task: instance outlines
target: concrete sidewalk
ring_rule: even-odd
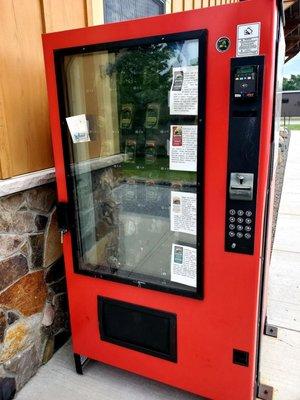
[[[293,131],[291,137],[278,218],[270,270],[268,305],[268,323],[278,327],[278,338],[263,336],[262,341],[261,356],[260,379],[261,383],[269,385],[274,388],[273,400],[300,400],[300,394],[300,131]]]
[[[200,400],[200,398],[159,383],[91,360],[85,367],[83,377],[75,373],[74,366],[74,361],[70,342],[60,349],[46,365],[40,368],[35,377],[32,378],[19,393],[16,397],[17,400],[171,400]]]
[[[268,311],[268,321],[279,328],[278,339],[264,336],[262,342],[261,365],[261,382],[274,387],[274,400],[300,400],[300,260],[300,131],[292,134],[278,219],[270,273]],[[38,373],[23,389],[17,396],[17,400],[142,400],[190,400],[199,398],[147,379],[95,362],[91,362],[87,365],[84,376],[80,376],[75,373],[71,346],[67,344],[55,354],[48,364],[39,369]]]

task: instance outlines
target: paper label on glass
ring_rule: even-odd
[[[171,191],[171,231],[178,232],[186,233],[196,235],[196,193],[182,192],[175,191]]]
[[[170,94],[170,115],[198,115],[198,66],[188,66],[184,67],[173,67],[173,76],[171,89]]]
[[[171,281],[175,282],[189,286],[196,287],[197,283],[197,279],[196,266],[197,253],[196,249],[191,247],[174,244],[172,244],[171,273]]]
[[[260,22],[256,23],[244,24],[237,26],[237,44],[236,53],[237,57],[255,56],[259,55],[260,47]]]
[[[74,116],[65,118],[72,137],[73,143],[77,143],[86,142],[90,141],[89,130],[89,125],[85,114],[82,114]]]
[[[197,171],[197,125],[170,125],[170,145],[169,168],[170,170],[193,171]]]

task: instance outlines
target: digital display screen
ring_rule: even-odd
[[[245,67],[241,67],[237,69],[237,73],[242,74],[250,74],[254,72],[255,72],[255,70],[253,66],[243,66]]]

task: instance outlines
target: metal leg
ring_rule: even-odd
[[[81,375],[83,375],[83,368],[87,363],[89,360],[89,358],[80,355],[76,353],[74,353],[75,368],[77,373]]]
[[[77,374],[83,375],[83,366],[81,360],[81,356],[75,353],[74,354],[75,367]]]

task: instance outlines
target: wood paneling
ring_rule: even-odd
[[[192,10],[194,5],[193,2],[193,0],[184,0],[184,9],[185,11],[190,10]]]
[[[212,6],[234,3],[238,2],[240,0],[172,0],[170,10],[171,8],[171,12],[177,12],[194,9],[202,8]]]
[[[43,16],[44,16],[45,32],[61,31],[62,30],[78,28],[82,27],[87,26],[88,16],[88,12],[86,6],[86,0],[42,0]],[[89,14],[92,12],[89,7]]]
[[[103,5],[104,0],[86,0],[87,16],[87,18],[88,26],[95,25],[103,24],[104,22],[104,3]]]
[[[43,55],[41,37],[42,33],[82,27],[88,24],[101,23],[101,0],[47,0],[0,0],[0,78],[0,179],[48,168],[53,166],[52,150],[48,118],[48,110]]]
[[[9,149],[8,136],[6,135],[7,129],[6,119],[4,107],[4,98],[2,88],[3,85],[0,79],[0,179],[5,176],[10,172],[11,168],[10,162]],[[0,67],[2,71],[1,64],[1,58],[0,59]],[[0,74],[0,78],[1,80],[1,76]],[[1,52],[0,55],[1,56]]]
[[[184,5],[183,0],[173,0],[172,3],[172,12],[178,12],[183,11],[183,7]]]
[[[172,12],[172,0],[166,0],[166,2],[165,9],[167,14]]]
[[[201,8],[202,4],[202,0],[194,0],[194,7],[195,9],[200,8]]]
[[[1,177],[5,178],[32,171],[47,168],[53,165],[51,145],[48,120],[48,116],[41,35],[43,29],[40,4],[39,0],[24,1],[20,0],[0,0],[0,74],[1,78],[0,105],[0,119]]]

